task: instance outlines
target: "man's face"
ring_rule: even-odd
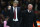
[[[17,3],[13,3],[13,6],[16,7],[17,5]]]
[[[30,10],[32,10],[33,6],[32,8],[32,5],[29,5],[28,8]]]

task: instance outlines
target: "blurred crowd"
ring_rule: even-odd
[[[10,8],[7,6],[14,6],[12,5],[14,0],[0,0],[0,27],[3,27],[3,23],[4,21],[9,19],[10,14],[7,14],[10,12],[7,12],[11,10],[7,8]],[[39,20],[40,22],[40,0],[18,0],[19,4],[18,3],[18,7],[21,7],[21,10],[26,10],[28,5],[29,4],[33,4],[33,9],[35,13],[37,16],[37,20]],[[8,15],[9,15],[9,16],[8,17]]]

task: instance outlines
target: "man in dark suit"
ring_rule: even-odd
[[[23,17],[22,23],[23,25],[21,26],[26,27],[33,27],[33,21],[35,26],[36,27],[37,27],[36,20],[36,18],[32,9],[33,7],[32,3],[31,5],[30,3],[28,6],[28,9],[24,11],[22,11],[22,19]]]
[[[18,1],[14,1],[13,4],[13,5],[10,11],[10,17],[7,23],[7,25],[9,25],[11,27],[20,27],[21,19],[22,21],[21,16],[21,11],[20,7],[17,7]]]

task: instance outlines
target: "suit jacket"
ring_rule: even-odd
[[[13,19],[14,16],[13,7],[12,7],[9,14],[10,14],[10,18],[8,20],[7,25],[11,26],[13,23],[14,22]],[[18,23],[20,24],[22,20],[21,15],[21,11],[20,7],[17,7],[17,11],[18,21],[19,19]]]
[[[22,26],[25,27],[33,27],[33,21],[35,26],[36,27],[37,27],[36,22],[36,18],[33,11],[32,10],[29,14],[28,10],[24,10],[26,11],[22,11],[22,18],[23,18],[22,22]]]

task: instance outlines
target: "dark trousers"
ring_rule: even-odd
[[[10,26],[13,27],[20,27],[20,26],[19,22],[12,22],[14,23]]]
[[[33,27],[33,24],[24,24],[23,27]]]

